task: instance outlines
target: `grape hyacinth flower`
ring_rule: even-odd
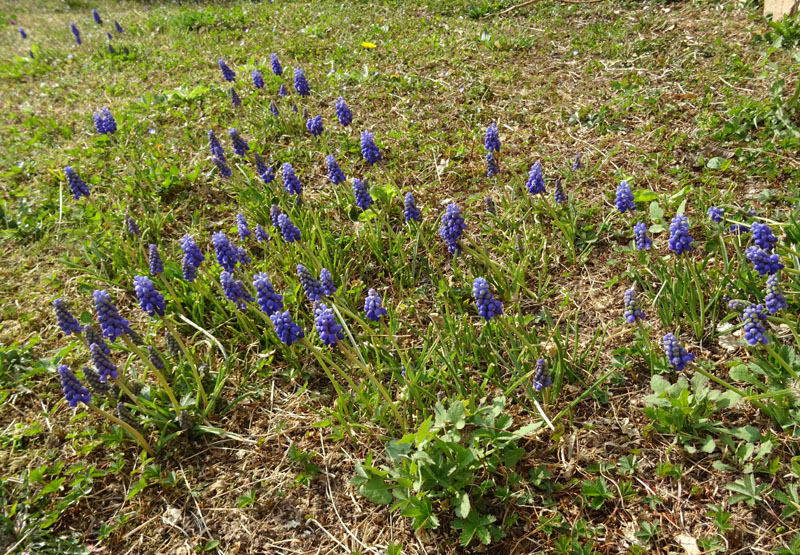
[[[337,291],[338,287],[334,283],[332,273],[326,268],[322,268],[320,275],[319,282],[321,286],[322,290],[322,294],[327,297],[331,296]]]
[[[306,125],[307,128],[314,137],[319,136],[323,133],[323,128],[321,114],[316,116],[308,119]]]
[[[634,225],[634,235],[636,247],[638,251],[646,250],[650,249],[652,245],[652,241],[647,235],[647,227],[644,222],[640,222]]]
[[[321,340],[326,346],[335,347],[339,341],[345,339],[342,330],[342,326],[336,322],[335,316],[332,309],[323,303],[319,302],[314,305],[315,325]]]
[[[110,42],[107,46],[108,52],[111,54],[115,54],[115,50]]]
[[[572,168],[573,172],[577,171],[584,168],[584,166],[581,161],[580,154],[576,154],[574,160],[573,166]]]
[[[75,376],[71,370],[67,365],[59,365],[58,372],[60,378],[63,393],[70,407],[75,408],[81,402],[87,404],[91,402],[91,393]]]
[[[225,233],[220,231],[212,234],[212,243],[215,249],[217,261],[223,269],[229,272],[233,271],[239,258],[237,249],[232,245]]]
[[[252,80],[254,85],[257,89],[261,89],[266,85],[261,74],[257,69],[254,69],[251,74]]]
[[[382,300],[381,298],[375,289],[369,289],[368,294],[365,300],[364,310],[368,319],[375,322],[379,321],[381,317],[387,314],[387,310],[382,307]]]
[[[93,294],[97,318],[101,328],[103,336],[107,338],[113,343],[120,336],[131,331],[128,320],[122,317],[112,302],[109,294],[104,290],[95,290]]]
[[[302,192],[302,187],[293,167],[290,163],[284,163],[282,166],[282,174],[284,189],[290,194],[300,195]]]
[[[115,120],[109,109],[106,107],[102,107],[100,113],[93,113],[93,120],[97,132],[101,134],[113,134],[117,129],[117,125]]]
[[[546,194],[545,183],[541,163],[538,161],[530,168],[528,180],[526,184],[526,187],[531,195],[540,194],[538,193]]]
[[[148,358],[151,364],[158,370],[163,372],[166,368],[165,364],[163,360],[154,347],[148,345],[147,349],[148,353]]]
[[[778,240],[773,233],[771,229],[767,224],[763,224],[755,221],[751,226],[751,230],[753,233],[753,240],[754,244],[770,254]]]
[[[270,209],[270,217],[273,227],[280,229],[279,217],[282,213],[278,206],[273,204]]]
[[[18,30],[20,35],[22,39],[26,39],[27,37],[27,35],[25,31],[22,27],[19,27]]]
[[[100,381],[105,384],[109,378],[116,379],[120,376],[117,371],[117,367],[110,359],[100,345],[94,343],[90,345],[90,353],[95,366],[100,376]]]
[[[75,172],[72,167],[68,166],[63,169],[74,199],[78,200],[81,196],[90,197],[90,190],[86,184]]]
[[[253,298],[240,280],[235,280],[232,273],[228,271],[223,271],[220,276],[221,285],[226,296],[230,301],[234,302],[238,309],[241,311],[245,310],[247,303],[255,300]]]
[[[218,64],[222,73],[224,80],[230,82],[235,82],[235,72],[226,64],[224,60],[218,59]]]
[[[688,363],[695,359],[695,355],[687,352],[672,333],[667,333],[663,339],[663,346],[669,362],[670,366],[672,366],[678,371],[682,371]]]
[[[288,242],[290,243],[301,240],[301,232],[293,223],[286,214],[281,214],[278,218],[279,226],[282,237]]]
[[[559,204],[563,204],[567,199],[563,189],[561,180],[560,178],[555,180],[554,197],[555,202]]]
[[[271,55],[271,66],[273,73],[277,76],[281,76],[283,72],[283,69],[278,58],[277,54],[273,53]]]
[[[313,302],[320,300],[324,293],[323,288],[319,281],[315,279],[309,270],[303,264],[297,264],[297,275],[304,291],[307,297]]]
[[[754,346],[759,343],[766,344],[769,342],[766,336],[766,328],[764,324],[767,318],[767,316],[762,305],[750,305],[744,309],[743,315],[744,327],[744,336],[749,345]]]
[[[100,113],[94,111],[93,116],[93,121],[96,131],[100,134],[106,134],[107,132],[104,119]]]
[[[750,230],[750,226],[743,224],[738,224],[734,223],[729,226],[729,232],[735,235],[740,235],[748,233]]]
[[[230,87],[230,93],[231,103],[234,108],[237,108],[241,106],[241,100],[234,87]]]
[[[479,277],[474,280],[473,287],[473,295],[475,300],[479,315],[488,321],[494,317],[501,315],[503,311],[501,300],[494,299],[489,289],[489,285],[485,278]]]
[[[279,111],[277,107],[274,102],[275,101],[270,101],[269,109],[272,114],[277,117],[279,115]]]
[[[627,322],[631,324],[635,323],[638,320],[642,320],[646,318],[645,314],[641,309],[641,307],[636,297],[635,291],[632,289],[627,289],[624,294],[623,299],[625,308],[624,309],[624,316]]]
[[[240,136],[236,128],[232,128],[229,132],[229,136],[231,140],[235,154],[241,156],[245,156],[246,152],[250,150],[248,143]]]
[[[724,216],[725,209],[720,207],[713,207],[713,206],[708,209],[707,214],[710,219],[716,223],[720,223]]]
[[[253,285],[256,290],[257,298],[257,303],[262,311],[269,316],[283,309],[282,295],[276,293],[266,273],[257,273],[253,279]]]
[[[237,259],[240,265],[243,266],[250,264],[252,261],[244,247],[238,245],[237,250]]]
[[[164,297],[156,290],[152,281],[148,277],[136,275],[133,280],[134,288],[142,310],[152,316],[158,315],[163,317],[165,309],[165,304]]]
[[[221,178],[227,178],[231,176],[232,172],[230,168],[224,159],[213,157],[212,159],[220,173]]]
[[[416,205],[415,200],[412,193],[408,192],[405,196],[404,203],[404,216],[406,222],[412,221],[422,222],[421,212]]]
[[[341,96],[336,99],[335,104],[335,111],[337,118],[341,125],[346,127],[351,123],[353,118],[352,113],[345,101]]]
[[[329,179],[334,185],[338,185],[346,180],[345,176],[343,172],[336,161],[334,155],[327,155],[326,158],[326,163],[328,171],[328,175]]]
[[[617,189],[615,203],[620,213],[625,213],[626,211],[634,211],[635,209],[634,197],[627,180],[622,180]]]
[[[267,242],[271,238],[269,234],[266,230],[260,223],[255,226],[255,232],[254,232],[257,242]]]
[[[180,239],[182,251],[184,252],[184,260],[188,260],[193,267],[197,268],[205,261],[205,257],[197,245],[192,236],[186,234]]]
[[[57,323],[59,327],[65,335],[69,335],[73,333],[77,335],[81,335],[82,329],[77,319],[69,312],[65,302],[61,299],[55,299],[52,304],[54,308],[57,320]]]
[[[670,232],[669,245],[669,250],[674,251],[678,255],[691,250],[691,244],[693,239],[689,234],[689,225],[687,217],[683,214],[677,214],[672,220],[669,228]]]
[[[466,227],[463,217],[460,214],[458,207],[454,202],[447,206],[445,213],[441,216],[441,224],[439,229],[440,235],[444,240],[450,253],[454,255],[461,251],[461,247],[459,241]]]
[[[101,348],[106,355],[110,355],[111,351],[107,344],[104,340],[100,331],[92,324],[88,324],[83,327],[83,333],[86,341],[89,345],[96,344]]]
[[[310,95],[310,88],[307,80],[301,68],[295,68],[294,73],[294,86],[296,90],[300,96],[306,96]]]
[[[123,402],[118,402],[116,406],[116,410],[118,418],[133,428],[140,431],[140,426],[137,420],[128,408]]]
[[[121,25],[115,19],[114,23],[116,32],[119,34],[121,34],[123,33],[123,29]]]
[[[180,346],[174,336],[167,331],[165,334],[165,341],[169,352],[175,359],[179,359],[181,357],[182,353]]]
[[[496,123],[492,122],[487,128],[485,135],[485,149],[490,152],[497,152],[499,153],[501,145],[499,138],[498,129]]]
[[[499,173],[499,169],[497,161],[492,153],[493,152],[488,152],[486,156],[487,173],[487,177],[493,177]]]
[[[780,288],[777,274],[774,274],[769,276],[766,283],[766,290],[765,303],[769,314],[774,315],[779,311],[788,308],[788,303]]]
[[[252,234],[251,233],[247,220],[243,214],[239,213],[236,217],[237,224],[237,228],[240,238],[243,241]]]
[[[93,18],[96,24],[102,24],[102,20],[98,12],[94,7],[92,11]]]
[[[766,251],[755,246],[749,246],[746,251],[746,255],[749,261],[753,264],[755,269],[761,276],[766,275],[773,275],[785,266],[780,261],[779,255],[776,253],[771,254]]]
[[[111,390],[111,386],[106,382],[101,381],[99,373],[93,369],[87,366],[83,366],[82,371],[91,391],[92,392],[97,395],[107,395]]]
[[[212,156],[221,160],[225,161],[226,157],[225,152],[219,141],[213,131],[214,130],[209,130],[208,135],[209,145]]]
[[[151,275],[156,275],[164,272],[164,267],[163,262],[158,251],[158,247],[154,244],[149,244],[149,270]]]
[[[373,134],[368,130],[361,130],[361,149],[362,155],[366,162],[371,165],[382,159],[382,155],[375,143]]]
[[[279,88],[278,94],[282,97],[287,97],[289,94],[285,84],[281,84]]]
[[[194,282],[197,276],[197,267],[193,266],[188,258],[184,256],[182,263],[182,274],[185,280],[190,283]]]
[[[265,184],[271,183],[275,178],[275,170],[272,166],[268,168],[259,154],[255,152],[255,158],[256,170],[259,176]]]
[[[291,345],[299,339],[304,337],[303,331],[298,324],[293,321],[288,310],[284,312],[275,311],[270,317],[275,327],[275,330],[281,342],[287,345]]]
[[[298,111],[296,104],[293,104],[292,107],[293,112],[297,113]]]
[[[70,25],[71,31],[74,36],[77,45],[81,45],[82,43],[80,33],[75,23],[71,21]]]
[[[546,363],[544,359],[538,359],[533,377],[533,386],[536,391],[540,391],[553,385],[552,379],[546,367]]]
[[[362,210],[367,210],[374,201],[366,187],[366,183],[358,178],[353,178],[353,188],[356,205]]]

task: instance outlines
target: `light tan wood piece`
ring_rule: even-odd
[[[800,0],[764,0],[764,15],[772,13],[772,20],[777,21],[786,15],[792,15],[796,13],[800,4]]]

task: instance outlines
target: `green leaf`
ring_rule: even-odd
[[[658,202],[654,201],[650,203],[649,212],[649,220],[656,222],[660,222],[663,218],[664,214],[664,210],[659,206]]]
[[[714,439],[709,434],[706,438],[702,445],[701,450],[706,453],[712,453],[716,448],[716,443]]]
[[[429,437],[429,433],[431,426],[431,417],[428,417],[421,425],[415,437],[415,443],[417,447],[421,446],[427,441]]]
[[[146,478],[142,477],[137,483],[133,485],[126,497],[126,501],[130,500],[142,490],[148,486],[149,484]]]
[[[391,485],[386,483],[380,476],[372,475],[367,481],[362,483],[357,489],[358,493],[374,503],[383,505],[391,503],[392,498]]]
[[[635,202],[648,202],[653,201],[657,199],[659,195],[652,191],[641,189],[633,192]]]
[[[669,382],[660,375],[657,374],[651,377],[651,387],[656,395],[661,395],[667,391],[671,385]]]
[[[62,477],[54,480],[48,483],[36,497],[35,500],[45,495],[52,493],[57,492],[63,483],[66,479],[66,477]]]
[[[754,442],[758,442],[761,440],[761,436],[759,430],[752,426],[746,426],[742,427],[738,427],[730,428],[730,434],[736,437],[747,441]]]
[[[723,171],[727,169],[731,164],[731,160],[719,157],[713,157],[707,162],[706,166],[710,169],[718,169]]]
[[[469,514],[471,507],[470,503],[469,496],[466,492],[462,492],[461,495],[456,498],[456,503],[455,514],[460,518],[466,518]]]

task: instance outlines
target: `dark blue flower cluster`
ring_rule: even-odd
[[[754,346],[759,343],[764,344],[768,344],[768,339],[766,336],[766,329],[764,323],[767,318],[763,305],[749,305],[744,310],[742,317],[744,324],[744,336],[749,345]]]
[[[74,22],[70,22],[70,27],[71,31],[73,34],[77,45],[81,45],[82,42],[79,30]]]
[[[191,236],[187,234],[180,239],[182,249],[184,253],[182,268],[184,277],[188,282],[193,282],[196,277],[197,270],[201,264],[205,261],[205,257]]]
[[[339,341],[345,339],[342,330],[342,326],[336,322],[335,316],[332,309],[323,303],[319,302],[314,305],[315,325],[321,340],[326,346],[335,347]]]
[[[734,223],[729,226],[729,232],[735,235],[742,235],[748,233],[750,230],[750,226],[744,224],[740,224]]]
[[[270,209],[270,218],[273,226],[279,230],[280,230],[280,225],[279,218],[282,213],[277,205],[273,204]]]
[[[89,188],[86,184],[75,172],[72,167],[68,166],[63,169],[71,192],[75,200],[77,200],[82,196],[90,197],[90,192]]]
[[[554,194],[554,198],[555,202],[559,204],[563,204],[567,199],[566,195],[563,189],[562,180],[559,178],[555,180]]]
[[[326,268],[322,268],[320,275],[319,282],[321,286],[322,290],[322,294],[327,297],[331,296],[337,291],[338,287],[334,283],[332,273]]]
[[[91,393],[75,376],[71,370],[67,365],[59,365],[58,372],[61,382],[63,393],[70,407],[75,408],[81,402],[87,404],[91,402]]]
[[[116,33],[121,35],[123,31],[122,30],[122,25],[120,25],[118,21],[114,21],[114,27],[117,31],[118,32]]]
[[[149,244],[149,270],[151,275],[157,275],[164,272],[164,267],[163,262],[160,256],[157,245],[153,244]]]
[[[573,166],[572,168],[573,172],[584,168],[584,167],[581,161],[580,154],[576,154],[574,160]]]
[[[670,365],[674,367],[678,371],[682,371],[688,363],[695,359],[695,355],[687,352],[672,333],[667,333],[663,339],[663,346]]]
[[[255,300],[240,280],[236,280],[231,272],[227,271],[223,271],[220,275],[220,281],[224,292],[227,298],[235,304],[240,311],[245,310],[247,303]]]
[[[412,193],[408,192],[405,196],[404,201],[404,217],[407,222],[413,220],[413,221],[422,222],[421,212],[416,205],[415,200]]]
[[[234,108],[237,108],[241,106],[241,99],[236,91],[234,87],[230,87],[230,93],[231,103]]]
[[[329,179],[334,185],[338,185],[346,180],[345,176],[343,172],[336,161],[334,156],[332,154],[326,156],[326,163],[328,171],[328,175]]]
[[[142,309],[151,316],[158,315],[163,317],[165,309],[165,302],[164,297],[156,290],[152,281],[148,277],[136,275],[133,280],[134,288]]]
[[[23,28],[19,26],[18,31],[22,39],[26,39],[27,38],[27,34]]]
[[[642,320],[646,318],[645,314],[641,309],[641,307],[636,297],[636,292],[632,289],[627,289],[624,294],[623,298],[624,304],[624,316],[627,322],[631,324],[635,323],[638,320]]]
[[[255,236],[257,241],[262,242],[267,242],[271,238],[269,234],[266,230],[261,224],[257,224],[255,228]]]
[[[229,137],[230,137],[235,154],[240,156],[244,156],[250,149],[249,145],[239,134],[237,128],[232,128],[229,132]]]
[[[147,358],[150,362],[157,370],[161,370],[162,372],[168,368],[164,363],[164,361],[155,349],[154,347],[147,346]]]
[[[293,167],[290,163],[284,163],[282,166],[282,170],[283,184],[286,191],[290,194],[300,195],[302,192],[302,186],[297,176]]]
[[[128,321],[120,315],[117,309],[113,304],[109,294],[104,290],[95,290],[93,296],[97,318],[101,328],[103,336],[107,338],[113,343],[117,338],[125,333],[130,333],[130,326]]]
[[[229,178],[232,174],[230,167],[227,164],[225,160],[217,157],[213,157],[213,161],[217,167],[219,171],[222,178]]]
[[[294,85],[295,89],[300,96],[306,96],[310,95],[310,87],[306,78],[301,68],[294,68]]]
[[[351,111],[345,102],[344,98],[340,96],[335,102],[335,112],[338,120],[342,126],[348,126],[352,121],[353,117]]]
[[[751,246],[746,249],[746,255],[749,261],[753,264],[756,271],[761,275],[771,275],[776,273],[784,267],[777,253],[770,253],[755,246]]]
[[[271,57],[271,66],[273,73],[277,76],[281,76],[283,72],[282,66],[276,53],[272,53],[270,57]]]
[[[533,377],[533,386],[536,391],[540,391],[553,385],[552,379],[546,367],[546,363],[544,359],[538,359],[537,362]]]
[[[230,82],[235,82],[235,72],[226,64],[223,59],[218,60],[218,64],[222,73],[224,80]]]
[[[104,340],[100,331],[92,324],[88,324],[83,327],[83,333],[87,343],[91,346],[93,344],[98,344],[105,354],[110,355],[110,349]]]
[[[100,376],[100,380],[103,384],[109,379],[117,379],[119,376],[116,365],[111,361],[108,355],[99,344],[93,343],[90,346],[90,353],[94,364]]]
[[[94,21],[98,24],[102,24],[102,20],[98,12],[95,8],[92,8],[92,13]]]
[[[628,182],[626,180],[622,180],[617,189],[616,194],[615,203],[620,213],[624,213],[627,211],[634,211],[635,209],[634,197]]]
[[[101,134],[113,134],[117,129],[116,121],[108,108],[102,107],[100,113],[93,113],[93,119],[96,131]]]
[[[111,390],[111,386],[106,382],[101,381],[100,376],[95,370],[87,366],[83,366],[82,369],[84,377],[86,380],[92,393],[99,395],[107,395]]]
[[[276,293],[266,273],[257,273],[253,279],[253,285],[256,290],[257,302],[261,310],[269,316],[283,309],[282,295]]]
[[[134,218],[129,215],[125,215],[125,222],[126,228],[129,233],[133,235],[138,235],[141,233],[139,228]]]
[[[379,149],[375,143],[373,134],[368,130],[362,130],[360,142],[362,155],[366,162],[371,165],[381,160],[382,160],[382,155]]]
[[[272,114],[277,117],[279,115],[279,111],[276,104],[275,105],[274,101],[270,101],[269,109]]]
[[[484,144],[487,151],[492,152],[497,152],[499,153],[501,145],[499,138],[498,128],[496,123],[492,122],[487,128],[485,135],[485,140]]]
[[[720,207],[713,207],[713,206],[708,209],[707,214],[710,219],[716,223],[720,223],[724,217],[725,209]]]
[[[209,130],[208,135],[209,145],[212,157],[225,161],[226,157],[225,152],[219,141],[213,131],[214,130]]]
[[[487,177],[491,178],[499,173],[499,169],[497,161],[492,152],[491,151],[486,153]]]
[[[300,281],[302,287],[307,297],[313,302],[320,300],[324,294],[323,288],[320,282],[314,278],[310,271],[303,264],[297,264],[297,275]]]
[[[775,314],[779,311],[788,308],[788,303],[780,288],[779,283],[778,276],[774,274],[769,276],[766,283],[766,291],[765,302],[767,310],[771,314]]]
[[[375,289],[369,289],[368,294],[365,300],[364,310],[366,314],[367,319],[377,322],[383,316],[387,314],[387,310],[382,307],[382,300],[381,298]]]
[[[236,217],[237,225],[237,230],[242,241],[246,240],[251,234],[248,223],[243,213],[238,213]]]
[[[442,216],[439,231],[441,236],[445,242],[450,253],[454,255],[462,251],[459,242],[466,227],[465,222],[459,211],[458,207],[455,203],[451,203],[447,207],[445,212]]]
[[[274,180],[276,175],[274,167],[267,167],[261,156],[257,153],[255,153],[255,160],[256,170],[259,176],[265,184],[269,184]]]
[[[323,133],[323,128],[321,114],[316,116],[308,119],[306,123],[306,127],[313,136],[319,136]]]
[[[691,246],[693,239],[689,234],[689,227],[688,220],[684,214],[677,214],[672,220],[669,228],[670,232],[669,242],[669,249],[678,255],[691,250]]]
[[[538,160],[531,168],[529,172],[529,176],[526,185],[526,187],[530,194],[534,195],[539,193],[546,194],[545,181],[541,164]]]
[[[356,205],[362,210],[367,210],[374,201],[366,187],[366,182],[354,177],[352,186],[353,188]]]
[[[479,277],[474,280],[473,287],[473,295],[475,300],[479,315],[487,321],[502,314],[503,310],[502,304],[500,300],[494,299],[489,289],[489,285],[485,278]]]
[[[275,330],[281,342],[287,345],[291,345],[299,339],[304,337],[304,333],[300,326],[293,321],[290,315],[289,311],[281,312],[278,311],[269,316],[275,327]]]
[[[753,233],[753,241],[755,245],[767,252],[771,253],[778,240],[773,233],[771,229],[767,224],[763,224],[755,221],[751,226],[751,230]]]
[[[256,69],[254,69],[251,74],[252,79],[254,86],[258,89],[264,88],[265,84],[263,77],[260,72]]]
[[[285,84],[281,84],[279,88],[278,94],[282,97],[287,97],[289,94]]]
[[[77,320],[69,311],[65,302],[61,299],[57,299],[52,302],[57,319],[57,323],[60,329],[67,335],[74,333],[77,335],[81,335],[82,328]]]
[[[237,259],[240,265],[243,266],[250,264],[252,261],[244,247],[240,246],[236,247],[237,255]]]
[[[232,272],[239,259],[237,250],[232,244],[224,232],[214,232],[212,235],[212,243],[215,249],[217,261],[223,269]]]

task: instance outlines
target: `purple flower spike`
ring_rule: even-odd
[[[364,310],[366,314],[367,319],[377,322],[383,316],[387,314],[387,310],[382,307],[382,299],[375,289],[369,289],[368,294],[365,300]]]
[[[667,333],[663,339],[663,346],[670,365],[674,367],[678,371],[682,371],[688,363],[695,359],[695,355],[687,352],[672,333]]]
[[[263,160],[259,154],[255,152],[255,158],[256,170],[259,176],[265,184],[271,183],[275,178],[275,172],[274,168],[270,167],[268,168]]]
[[[408,192],[405,196],[404,201],[404,216],[406,222],[412,221],[422,222],[421,212],[416,205],[415,200],[412,193]]]
[[[367,210],[374,201],[366,187],[366,183],[358,178],[353,178],[353,190],[354,192],[356,205],[362,210]]]
[[[473,294],[478,310],[479,315],[487,321],[502,314],[503,310],[501,300],[494,299],[489,289],[489,285],[485,278],[479,277],[474,280],[473,287]]]
[[[273,73],[277,76],[281,76],[283,72],[282,66],[278,58],[277,54],[273,53],[271,55],[271,66]]]
[[[294,73],[294,86],[296,90],[300,96],[306,96],[310,95],[310,88],[307,80],[301,68],[295,68]]]
[[[209,145],[212,156],[221,160],[225,161],[226,157],[225,152],[219,141],[212,130],[209,130],[208,135]]]
[[[231,170],[224,159],[217,158],[216,156],[212,159],[220,173],[220,175],[223,179],[228,178],[233,174]]]
[[[270,209],[270,217],[272,224],[276,229],[280,230],[280,226],[279,217],[282,213],[277,205],[272,205]]]
[[[282,237],[288,242],[290,243],[301,240],[301,232],[292,222],[286,214],[280,214],[278,218],[279,226]]]
[[[751,230],[753,234],[753,240],[754,244],[770,254],[778,240],[773,233],[771,229],[767,224],[763,224],[755,221],[751,226]]]
[[[373,134],[367,130],[361,130],[361,149],[362,155],[366,162],[371,165],[381,160],[382,160],[382,155],[379,149],[375,143]]]
[[[27,35],[25,31],[22,27],[19,27],[18,30],[20,35],[22,39],[26,39],[27,37]]]
[[[270,101],[269,109],[272,114],[277,117],[279,115],[279,111],[274,101]]]
[[[636,297],[635,291],[632,288],[625,291],[623,298],[624,304],[624,316],[627,322],[631,324],[635,323],[638,320],[642,320],[646,318],[645,314],[641,309],[641,307]]]
[[[617,189],[615,203],[621,214],[627,211],[634,211],[635,209],[634,197],[627,180],[622,180]]]
[[[337,291],[338,287],[334,283],[332,273],[326,268],[322,268],[320,275],[319,282],[321,286],[322,290],[322,294],[327,297],[331,296]]]
[[[343,172],[336,161],[334,155],[328,155],[326,158],[326,163],[328,170],[328,175],[329,179],[334,185],[338,185],[346,180],[345,176]]]
[[[282,97],[287,97],[289,94],[285,84],[281,84],[279,88],[278,94]]]
[[[186,234],[181,239],[181,247],[184,253],[184,258],[188,260],[191,264],[193,266],[197,268],[206,260],[204,255],[197,245],[192,236]]]
[[[86,340],[89,345],[96,344],[100,346],[100,347],[106,355],[110,355],[111,351],[107,344],[103,339],[102,335],[98,329],[92,324],[88,324],[83,327],[83,333]]]
[[[148,353],[148,358],[152,365],[157,369],[163,372],[166,368],[164,361],[154,347],[148,345],[147,349]]]
[[[240,311],[245,310],[247,303],[255,300],[253,298],[240,280],[235,280],[232,273],[227,271],[223,271],[220,276],[220,279],[223,290],[227,298],[235,304]]]
[[[77,45],[81,45],[82,43],[80,33],[75,23],[71,21],[70,25],[71,31],[73,34]]]
[[[77,319],[69,312],[65,302],[61,299],[57,299],[52,302],[54,307],[58,325],[59,327],[65,335],[69,335],[73,333],[77,335],[81,335],[82,329]]]
[[[164,316],[165,306],[164,297],[156,290],[152,281],[147,276],[135,276],[133,282],[135,291],[140,303],[140,308],[151,316],[157,315]]]
[[[91,393],[75,376],[71,370],[67,365],[59,365],[58,372],[61,382],[63,393],[70,407],[75,408],[81,402],[87,404],[91,402]]]
[[[95,290],[93,294],[97,318],[101,328],[103,336],[107,338],[113,343],[117,338],[125,333],[131,333],[129,322],[120,315],[117,309],[113,304],[109,294],[104,290]]]
[[[761,275],[772,275],[785,267],[780,261],[779,255],[776,253],[771,254],[766,251],[755,246],[749,246],[745,252],[748,259],[754,266],[755,270]]]
[[[255,236],[257,241],[262,243],[269,241],[271,237],[264,227],[260,224],[257,224],[255,228]]]
[[[252,261],[244,247],[238,245],[237,249],[237,259],[240,265],[243,266],[250,264]]]
[[[303,264],[297,264],[297,275],[300,281],[302,287],[307,297],[313,302],[320,300],[324,294],[322,286],[319,281],[315,279],[309,270]]]
[[[163,262],[158,251],[158,247],[154,244],[149,244],[149,270],[151,275],[156,275],[164,272],[164,267]]]
[[[454,255],[462,251],[459,242],[466,227],[463,217],[460,214],[458,207],[454,202],[447,206],[445,213],[441,216],[441,224],[439,230],[441,236],[447,245],[448,251]]]
[[[669,249],[679,255],[692,249],[691,244],[694,240],[689,234],[689,224],[685,214],[677,214],[672,221],[670,227]]]
[[[293,166],[289,163],[283,163],[282,170],[283,184],[286,191],[290,194],[300,195],[302,192],[302,185],[297,177]]]
[[[239,213],[236,217],[237,223],[237,229],[241,240],[243,241],[247,239],[251,234],[247,220],[243,214]]]
[[[335,347],[339,341],[345,339],[342,330],[342,326],[336,322],[335,316],[332,309],[323,303],[319,302],[314,306],[315,322],[316,328],[321,340],[326,346]]]
[[[120,376],[117,371],[117,367],[110,359],[108,355],[99,344],[94,343],[90,345],[90,353],[95,366],[100,376],[101,383],[106,383],[109,378],[116,379]]]
[[[487,171],[487,177],[493,177],[499,173],[499,169],[497,161],[491,151],[487,153],[486,157]]]
[[[767,316],[762,305],[751,305],[744,309],[743,317],[744,323],[744,336],[749,345],[754,346],[760,343],[765,345],[769,342],[766,336],[766,328],[764,324],[767,318]]]
[[[257,293],[257,302],[261,310],[269,316],[283,309],[282,296],[275,291],[266,273],[257,273],[252,280]]]
[[[235,72],[226,64],[223,59],[218,60],[218,64],[222,73],[224,80],[230,82],[235,82]]]
[[[499,153],[501,145],[499,137],[498,129],[496,123],[492,122],[487,128],[485,135],[485,149],[490,152],[497,152]]]
[[[640,222],[634,225],[634,234],[636,249],[640,251],[650,249],[652,245],[652,241],[647,235],[647,227],[644,222]]]
[[[345,100],[341,96],[335,100],[335,109],[336,115],[338,120],[342,126],[348,126],[352,121],[353,117],[351,111],[345,102]]]
[[[545,182],[541,163],[538,161],[530,168],[528,180],[526,184],[527,189],[531,195],[540,194],[546,194]]]
[[[780,288],[777,274],[774,274],[769,276],[766,283],[766,290],[765,303],[769,314],[774,315],[779,311],[788,308],[788,303]]]
[[[93,18],[96,24],[102,24],[102,20],[97,10],[93,8],[92,11]]]
[[[584,168],[580,158],[580,154],[576,154],[575,156],[572,171],[577,171]]]
[[[316,137],[321,135],[323,131],[322,119],[320,115],[308,119],[306,125],[307,128],[312,135]]]
[[[182,262],[182,274],[185,280],[190,283],[194,282],[197,276],[197,268],[190,263],[185,256]]]
[[[555,180],[554,195],[554,199],[556,203],[561,204],[566,203],[567,198],[562,186],[562,182],[560,178]]]
[[[716,223],[720,223],[724,216],[724,212],[725,212],[724,208],[718,207],[710,207],[707,212],[709,218]]]
[[[215,249],[217,261],[223,269],[229,272],[233,271],[238,260],[238,254],[237,250],[232,244],[224,232],[216,232],[212,234],[212,243]]]
[[[230,93],[231,103],[234,108],[237,108],[241,106],[241,100],[239,96],[234,87],[230,87]]]
[[[299,339],[304,337],[304,334],[301,328],[291,318],[289,311],[282,312],[276,311],[270,317],[275,327],[275,330],[281,342],[287,345],[291,345]]]
[[[257,89],[261,89],[266,85],[261,74],[257,69],[254,69],[251,74],[252,80],[254,85]]]
[[[122,27],[115,19],[114,23],[116,32],[119,34],[121,34],[124,32]]]
[[[240,156],[244,156],[246,152],[250,150],[248,143],[240,136],[236,128],[232,128],[229,132],[229,136],[231,140],[233,147],[235,153]]]
[[[553,385],[552,379],[546,367],[546,363],[544,359],[538,359],[537,362],[533,378],[533,386],[536,391],[540,391]]]
[[[72,167],[68,166],[64,168],[64,172],[74,199],[77,200],[82,196],[90,197],[90,190],[86,184],[75,172]]]

